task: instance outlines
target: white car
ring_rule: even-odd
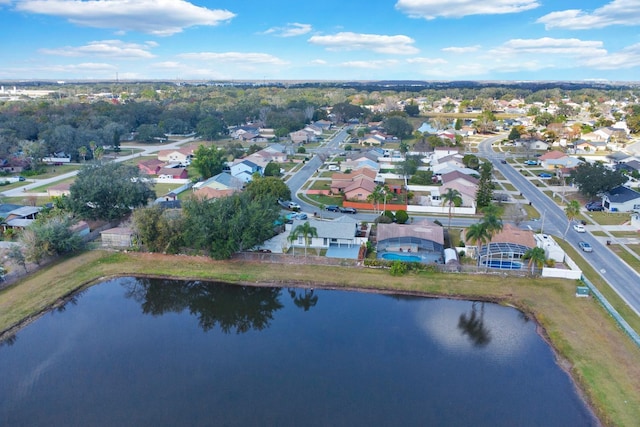
[[[574,224],[573,227],[574,230],[579,233],[585,233],[586,231],[586,230],[585,226],[579,223],[578,224]]]

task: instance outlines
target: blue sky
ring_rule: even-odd
[[[66,80],[92,79],[134,79],[207,80],[387,80],[585,80],[638,81],[640,74],[640,0],[325,0],[321,2],[302,2],[298,0],[92,0],[0,0],[0,80],[41,79]]]

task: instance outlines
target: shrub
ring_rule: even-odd
[[[405,262],[399,261],[393,261],[390,270],[390,274],[393,276],[401,276],[407,273],[408,267]]]

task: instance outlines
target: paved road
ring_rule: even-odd
[[[602,277],[614,290],[636,313],[640,316],[640,275],[632,269],[597,239],[589,233],[577,233],[571,227],[566,236],[566,240],[579,251],[578,241],[587,241],[594,249],[592,253],[579,252],[599,273]],[[544,220],[544,232],[552,235],[563,236],[567,227],[568,221],[563,209],[558,206],[535,186],[510,165],[501,163],[500,159],[504,158],[504,154],[495,153],[490,145],[504,137],[498,136],[483,141],[479,146],[479,154],[491,161],[495,169],[501,172],[532,204],[540,213]]]
[[[120,156],[113,161],[122,162],[131,159],[143,156],[148,156],[156,153],[161,150],[178,148],[183,144],[194,141],[196,138],[191,137],[172,142],[158,145],[148,145],[132,146],[122,145]],[[6,197],[20,197],[25,196],[25,192],[38,187],[55,183],[77,175],[78,171],[73,171],[64,174],[58,175],[54,177],[41,179],[28,179],[27,185],[5,191],[1,194]],[[127,150],[143,150],[142,152],[126,155]],[[48,193],[37,193],[29,192],[29,195],[46,196]]]

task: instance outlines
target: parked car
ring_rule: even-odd
[[[585,233],[586,231],[586,229],[584,225],[579,223],[578,224],[574,224],[573,227],[574,230],[579,233]]]
[[[585,208],[589,211],[602,211],[605,209],[604,208],[601,201],[591,201],[593,202],[588,202],[585,206]]]
[[[543,172],[538,175],[539,177],[544,179],[548,179],[553,177],[553,175],[549,173]]]
[[[592,246],[588,243],[584,241],[580,241],[579,243],[579,247],[585,252],[593,252],[593,250]]]
[[[534,165],[538,165],[538,162],[533,160],[527,160],[523,162],[525,163],[523,164],[531,166]]]
[[[339,212],[340,210],[338,206],[336,205],[329,205],[324,208],[328,211],[333,212]]]
[[[507,161],[504,159],[502,159],[501,162],[501,164],[507,164]]]
[[[341,207],[339,212],[351,214],[356,214],[357,212],[358,211],[354,208],[348,207]]]

